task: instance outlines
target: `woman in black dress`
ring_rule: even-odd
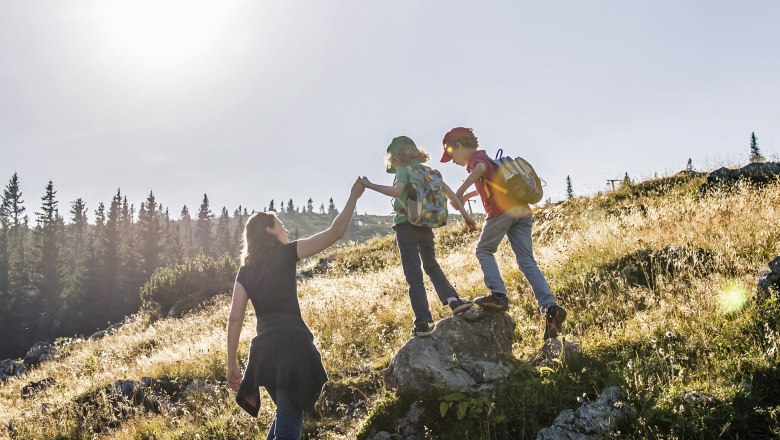
[[[275,418],[269,429],[267,439],[300,439],[303,421],[303,411],[312,411],[327,378],[320,355],[313,343],[313,335],[301,317],[297,295],[296,264],[299,260],[316,254],[329,247],[344,235],[350,223],[358,199],[365,189],[359,180],[353,184],[348,201],[328,229],[305,239],[289,242],[287,230],[275,214],[262,212],[253,214],[248,220],[244,231],[241,265],[234,285],[232,303],[227,330],[227,379],[229,386],[237,392],[236,402],[250,414],[256,417],[260,406],[259,386],[264,386],[277,406]],[[257,315],[257,335],[252,339],[246,370],[242,379],[236,357],[238,344],[247,304],[250,299]]]

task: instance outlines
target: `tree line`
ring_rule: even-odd
[[[160,203],[152,190],[137,210],[118,189],[108,204],[100,202],[93,212],[94,222],[88,222],[89,209],[81,197],[69,204],[66,214],[61,212],[53,182],[48,181],[38,210],[31,213],[26,209],[18,175],[14,173],[3,190],[0,206],[0,335],[0,358],[20,356],[38,340],[48,340],[65,335],[89,334],[138,311],[140,304],[139,289],[158,267],[173,265],[202,254],[213,259],[226,254],[235,259],[239,257],[241,236],[246,219],[251,214],[241,205],[231,213],[223,206],[218,216],[212,213],[208,196],[204,195],[198,210],[192,214],[186,205],[180,210],[178,219],[172,218],[169,208]],[[314,214],[313,202],[310,198],[305,209],[296,209],[291,199],[287,205],[286,214]],[[336,211],[332,198],[327,212],[322,204],[318,213],[333,215]],[[275,209],[273,202],[266,209]]]

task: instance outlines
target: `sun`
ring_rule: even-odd
[[[230,14],[235,10],[235,2],[226,1],[178,0],[110,0],[99,3],[96,15],[99,31],[96,37],[101,39],[100,44],[104,45],[109,57],[124,68],[150,70],[158,72],[177,71],[208,65],[208,56],[225,43],[225,36],[228,31]]]

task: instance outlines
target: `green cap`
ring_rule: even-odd
[[[394,138],[393,138],[391,142],[387,148],[387,153],[395,153],[401,149],[410,147],[413,148],[417,148],[417,147],[413,140],[407,136],[399,136]],[[388,167],[386,170],[387,173],[394,174],[396,173],[396,169],[392,167]]]

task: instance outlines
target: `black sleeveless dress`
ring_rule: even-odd
[[[279,247],[273,257],[262,267],[241,266],[236,279],[245,288],[257,315],[257,334],[252,340],[246,369],[236,397],[237,403],[252,416],[256,417],[260,407],[259,387],[264,386],[275,401],[277,388],[285,388],[292,401],[301,409],[311,412],[328,378],[321,360],[321,356],[313,342],[313,335],[301,317],[297,294],[296,271],[297,257],[297,241]],[[247,402],[246,398],[258,401],[258,406],[254,407]]]

